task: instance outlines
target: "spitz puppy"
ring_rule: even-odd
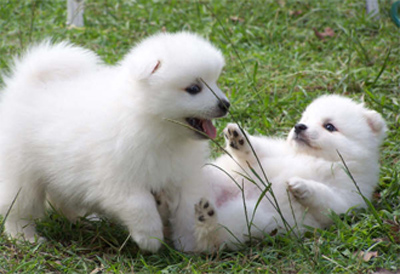
[[[11,236],[33,241],[37,239],[33,220],[43,216],[47,200],[71,219],[94,212],[114,218],[127,227],[131,236],[141,249],[154,252],[159,249],[163,239],[162,222],[152,193],[162,190],[167,194],[173,214],[171,218],[175,241],[178,245],[182,238],[186,243],[194,226],[187,226],[187,218],[194,218],[193,205],[205,194],[195,190],[198,184],[194,179],[208,156],[207,138],[214,138],[217,131],[210,120],[226,115],[229,105],[227,98],[218,88],[216,82],[224,65],[224,60],[221,52],[204,39],[195,34],[181,32],[173,34],[162,33],[149,37],[138,44],[115,66],[105,65],[95,53],[68,43],[53,44],[45,42],[31,48],[22,58],[16,59],[12,73],[6,78],[0,110],[0,214],[5,217],[5,232]]]
[[[226,150],[233,156],[224,155],[217,159],[213,165],[206,168],[204,173],[211,186],[213,196],[209,199],[203,199],[195,206],[197,227],[195,231],[198,251],[212,250],[224,243],[231,249],[235,249],[238,243],[246,242],[251,237],[260,238],[273,231],[291,231],[300,234],[305,230],[304,226],[323,228],[332,223],[329,213],[331,210],[338,214],[347,212],[352,207],[366,207],[362,195],[370,199],[378,182],[379,168],[379,151],[386,132],[386,125],[380,114],[363,106],[347,98],[335,95],[329,95],[318,98],[307,107],[300,120],[291,130],[286,140],[274,138],[250,136],[244,132],[235,124],[229,124],[224,131],[226,140]]]

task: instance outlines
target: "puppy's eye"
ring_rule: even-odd
[[[187,91],[188,93],[193,95],[198,93],[201,92],[202,88],[197,84],[194,84],[190,86],[185,89],[186,93]]]
[[[328,124],[324,124],[324,128],[329,131],[332,132],[337,131],[336,127],[332,124],[330,123],[326,123]]]

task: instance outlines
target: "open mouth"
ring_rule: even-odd
[[[203,135],[205,135],[212,139],[215,139],[217,135],[217,131],[211,120],[206,119],[194,118],[186,118],[187,123],[193,128],[195,129],[198,134],[204,137],[206,137]]]

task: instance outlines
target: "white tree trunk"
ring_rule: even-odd
[[[83,17],[84,7],[84,0],[67,0],[67,7],[68,11],[67,20],[67,25],[71,27],[83,27],[84,25]]]
[[[366,7],[367,13],[371,18],[375,19],[379,19],[379,7],[378,0],[366,0]]]

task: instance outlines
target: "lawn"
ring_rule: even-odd
[[[32,43],[50,37],[55,41],[68,40],[98,52],[107,63],[114,64],[140,39],[159,31],[191,30],[205,36],[221,49],[226,59],[226,65],[219,82],[220,88],[225,91],[232,104],[231,115],[216,122],[219,133],[234,118],[252,134],[284,136],[296,122],[307,104],[322,94],[342,94],[366,103],[367,106],[380,112],[387,121],[389,131],[382,150],[380,182],[370,209],[358,210],[347,216],[334,216],[334,225],[326,230],[310,230],[301,240],[289,235],[267,237],[263,242],[253,243],[236,252],[221,251],[213,255],[194,255],[181,253],[166,245],[158,254],[147,254],[139,251],[123,228],[107,220],[92,222],[84,220],[73,225],[54,212],[38,223],[38,231],[49,240],[37,245],[15,242],[0,234],[0,273],[134,273],[201,273],[205,272],[276,273],[394,273],[400,270],[400,144],[400,114],[400,30],[391,22],[389,14],[390,1],[380,1],[380,19],[374,20],[365,14],[365,0],[301,0],[192,1],[188,0],[87,1],[84,28],[66,29],[66,0],[38,0],[34,1],[0,0],[0,70],[7,71],[13,56],[22,52]],[[212,145],[214,157],[221,153],[217,145]],[[221,133],[217,141],[223,144]]]

